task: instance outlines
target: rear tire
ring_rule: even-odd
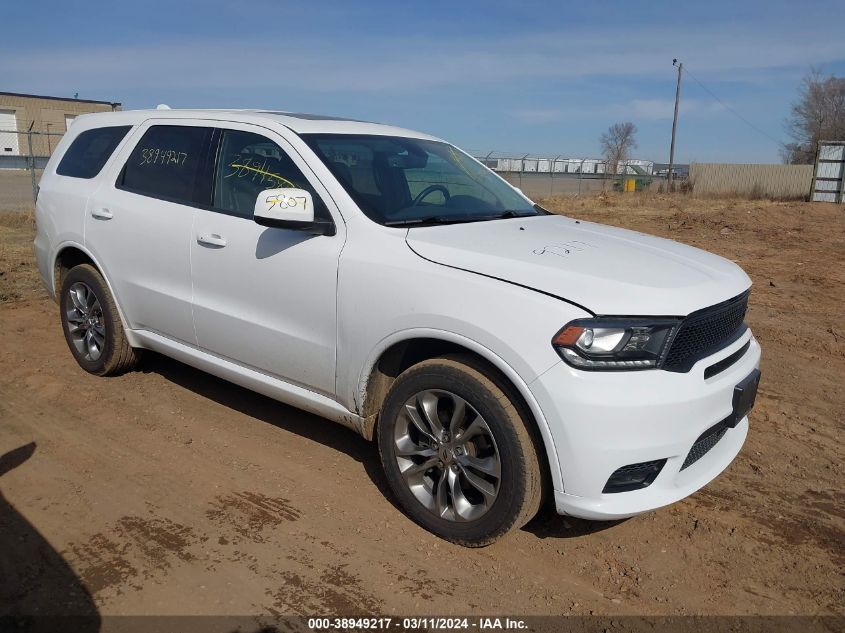
[[[515,404],[509,388],[470,356],[453,355],[424,361],[403,372],[392,385],[379,417],[377,437],[382,464],[391,490],[406,513],[421,526],[446,540],[469,547],[485,546],[523,525],[536,515],[542,501],[542,475],[537,446],[528,423]]]
[[[60,317],[67,345],[78,364],[89,373],[100,376],[118,375],[134,368],[138,363],[140,352],[129,345],[115,302],[101,274],[91,264],[82,264],[71,269],[64,278],[59,297]]]

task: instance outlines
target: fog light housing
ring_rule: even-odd
[[[617,469],[609,478],[602,492],[605,494],[623,492],[642,489],[648,487],[654,481],[661,471],[667,460],[661,459],[647,462],[631,464]]]

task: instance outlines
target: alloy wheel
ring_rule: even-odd
[[[407,401],[401,411],[394,429],[395,456],[402,477],[409,490],[423,506],[440,518],[457,522],[473,521],[488,513],[497,497],[501,481],[501,459],[491,430],[477,410],[464,399],[449,391],[431,389],[417,393]]]
[[[98,298],[90,287],[82,282],[76,282],[68,289],[68,297],[70,301],[66,311],[67,323],[72,343],[80,356],[89,361],[97,361],[102,355],[105,345],[106,331],[102,308]]]

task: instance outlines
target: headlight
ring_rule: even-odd
[[[627,370],[655,368],[659,366],[680,321],[676,319],[599,318],[571,321],[554,336],[552,344],[563,359],[571,365],[580,369],[605,370],[623,369]]]

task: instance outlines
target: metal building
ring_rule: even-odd
[[[30,141],[34,140],[33,155],[42,159],[46,159],[76,116],[87,113],[119,110],[123,108],[120,103],[114,102],[4,92],[0,92],[0,168],[25,168],[30,154],[29,147]]]
[[[541,157],[526,155],[518,158],[514,157],[494,157],[492,153],[478,159],[496,172],[517,173],[576,174],[594,175],[606,173],[606,163],[603,159],[593,158],[565,158],[560,156],[553,158]],[[617,173],[628,175],[649,175],[653,173],[654,162],[645,160],[631,159],[617,165]]]

